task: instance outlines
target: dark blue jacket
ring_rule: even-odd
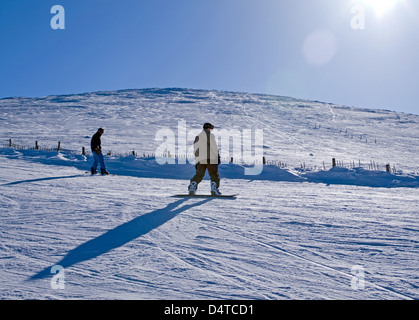
[[[91,148],[92,152],[95,152],[98,147],[100,151],[101,149],[101,134],[98,132],[96,132],[93,136],[91,140]]]

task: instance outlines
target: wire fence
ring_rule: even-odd
[[[264,165],[275,166],[284,169],[297,169],[305,171],[324,171],[329,170],[335,167],[352,170],[356,168],[360,168],[372,171],[383,171],[395,173],[398,172],[395,166],[387,163],[385,164],[380,164],[372,160],[367,161],[367,162],[359,160],[355,161],[340,161],[334,158],[327,165],[324,161],[320,164],[307,164],[304,161],[298,164],[290,164],[280,160],[268,159],[264,156],[260,159],[252,159],[251,163],[244,160],[231,157],[224,157],[220,159],[222,164],[251,165]],[[138,152],[134,150],[127,152],[116,152],[108,151],[104,153],[108,156],[119,157],[125,157],[132,156],[139,159],[162,158],[167,159],[168,162],[185,163],[194,159],[194,154],[172,154],[169,152],[161,154]],[[61,142],[58,142],[55,147],[47,147],[39,145],[38,141],[35,141],[35,144],[31,146],[27,146],[13,143],[12,139],[9,139],[8,144],[1,144],[2,148],[11,148],[15,150],[34,150],[52,152],[60,152],[81,155],[90,155],[93,153],[82,146],[79,150],[67,149],[61,147]]]

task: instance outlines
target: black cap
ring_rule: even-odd
[[[214,129],[214,126],[210,123],[205,123],[203,127],[205,129],[209,129],[207,128]]]

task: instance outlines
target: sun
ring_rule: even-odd
[[[363,0],[363,4],[370,6],[374,11],[378,17],[380,17],[391,10],[400,0]]]

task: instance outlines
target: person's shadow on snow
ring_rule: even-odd
[[[206,199],[202,201],[182,206],[179,206],[189,199],[181,199],[169,204],[167,207],[153,211],[138,217],[115,228],[99,236],[80,245],[71,251],[60,261],[55,264],[65,268],[72,266],[78,263],[92,259],[101,255],[111,250],[122,246],[135,239],[140,237],[157,228],[172,219],[177,215],[185,211],[203,204],[213,199]],[[41,279],[51,275],[51,266],[32,276],[29,280]]]

